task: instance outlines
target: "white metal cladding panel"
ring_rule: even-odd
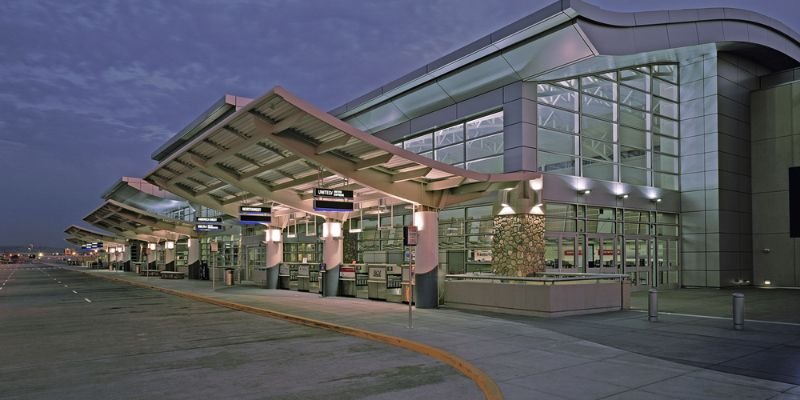
[[[211,158],[215,153],[219,151],[219,149],[209,143],[203,141],[198,143],[192,147],[191,151],[202,156],[206,158]]]
[[[221,128],[223,129],[218,129],[211,135],[211,139],[216,143],[228,148],[234,147],[238,143],[240,143],[243,139],[239,136],[227,129]]]
[[[237,171],[253,164],[236,156],[229,156],[224,159],[217,162],[217,164],[226,167],[227,169]]]
[[[377,149],[372,145],[362,141],[356,141],[356,142],[341,148],[341,150],[347,153],[357,157],[362,158],[369,154],[374,153]]]
[[[274,170],[270,170],[263,173],[257,176],[258,178],[268,182],[275,182],[280,179],[284,178],[284,176]]]

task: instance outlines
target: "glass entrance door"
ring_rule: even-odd
[[[656,286],[664,288],[678,288],[680,284],[679,275],[679,261],[678,240],[675,238],[657,238],[657,261],[655,265]]]
[[[589,234],[586,240],[586,260],[587,258],[586,272],[593,273],[617,273],[616,266],[620,261],[622,250],[618,248],[613,235],[593,235]]]
[[[629,275],[633,290],[642,289],[646,289],[650,287],[651,266],[652,264],[650,256],[650,247],[649,243],[651,242],[649,238],[637,238],[625,237],[624,256],[625,261],[624,266],[624,273]]]

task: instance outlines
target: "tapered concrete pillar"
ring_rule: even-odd
[[[195,238],[190,238],[187,242],[188,251],[187,258],[187,265],[191,266],[200,261],[200,243],[199,239]]]
[[[283,260],[283,243],[282,230],[279,228],[271,228],[266,231],[266,283],[265,287],[268,289],[278,289],[279,271],[279,267]]]
[[[339,278],[339,267],[343,261],[343,241],[342,222],[334,220],[327,220],[323,225],[323,262],[326,266],[325,279],[321,282],[323,285],[323,296],[334,296],[338,295]]]
[[[165,270],[170,271],[176,271],[175,260],[176,260],[177,246],[174,241],[169,241],[164,244],[164,260]]]
[[[438,286],[439,252],[438,239],[438,212],[433,209],[423,207],[414,213],[414,224],[418,230],[418,235],[415,260],[416,290],[417,296],[415,303],[418,308],[437,308],[439,303]]]

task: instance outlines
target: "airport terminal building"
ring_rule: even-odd
[[[448,298],[446,281],[477,273],[512,277],[624,275],[631,289],[751,285],[800,286],[800,248],[790,235],[789,168],[800,163],[800,99],[800,36],[776,20],[752,12],[726,8],[630,13],[610,12],[577,0],[555,3],[326,113],[280,86],[256,99],[225,96],[152,154],[158,165],[142,179],[125,178],[103,195],[104,203],[83,219],[103,232],[66,230],[73,242],[88,241],[94,233],[116,241],[114,261],[156,263],[147,270],[188,271],[194,265],[235,269],[241,282],[314,291],[342,296],[371,278],[386,279],[388,289],[399,288],[408,264],[415,264],[418,306],[434,307]],[[370,265],[383,268],[380,273],[365,268]]]

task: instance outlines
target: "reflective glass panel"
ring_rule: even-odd
[[[611,121],[615,121],[615,116],[613,104],[611,101],[587,95],[581,96],[582,106],[582,113]]]
[[[583,159],[583,176],[595,179],[608,180],[614,180],[614,164],[587,159]]]
[[[438,149],[435,150],[435,159],[448,164],[452,164],[459,163],[464,161],[464,142],[458,144],[444,148]]]
[[[616,100],[616,83],[594,76],[589,76],[581,78],[582,88],[582,92],[610,100]]]
[[[558,262],[559,260],[558,241],[558,237],[545,237],[545,267],[549,269],[555,269],[559,268]]]
[[[678,133],[678,122],[673,120],[657,116],[653,116],[653,132],[675,137],[677,137]]]
[[[654,186],[666,189],[673,190],[679,190],[679,182],[678,175],[664,173],[654,172]]]
[[[568,219],[548,218],[545,221],[545,228],[547,232],[576,232],[576,221]]]
[[[545,206],[545,215],[548,217],[573,218],[577,217],[576,210],[576,206],[570,204],[548,203]]]
[[[654,65],[652,69],[652,76],[674,83],[678,83],[678,69],[676,65],[672,64],[667,64],[663,65]]]
[[[646,138],[646,134],[644,131],[631,128],[623,126],[619,126],[619,143],[626,146],[638,148],[645,149],[647,141]]]
[[[437,148],[446,146],[460,142],[464,140],[464,127],[461,123],[457,125],[439,130],[434,132],[435,143]]]
[[[648,185],[647,174],[647,170],[638,168],[633,168],[622,165],[620,166],[621,182],[628,183],[638,185]]]
[[[503,112],[501,111],[473,120],[466,122],[466,136],[468,139],[503,131]]]
[[[578,103],[578,99],[577,92],[560,86],[542,83],[537,85],[538,101],[541,103],[561,108],[565,108],[573,111],[577,111]]]
[[[538,124],[539,126],[571,133],[577,133],[577,114],[570,112],[545,106],[540,104],[538,107]]]
[[[634,109],[624,106],[620,105],[619,108],[620,120],[620,124],[642,130],[647,130],[647,123],[648,115],[646,112]]]
[[[581,142],[581,154],[583,158],[589,158],[604,161],[613,162],[614,152],[614,145],[610,143],[584,138]]]
[[[479,160],[467,162],[466,165],[466,169],[478,172],[489,173],[498,173],[503,172],[503,156],[496,156]]]
[[[558,174],[569,175],[576,175],[575,164],[575,159],[573,156],[569,156],[539,151],[538,154],[538,170],[540,171]]]
[[[678,86],[674,84],[658,79],[653,79],[653,94],[673,101],[678,101]]]
[[[648,82],[649,76],[644,72],[638,69],[621,70],[619,76],[619,82],[628,86],[644,91],[649,91],[649,87]]]
[[[620,146],[620,163],[624,165],[633,166],[643,168],[647,168],[647,162],[648,152],[644,150]]]
[[[406,140],[404,143],[404,149],[408,150],[415,153],[422,153],[431,150],[433,142],[432,139],[432,134],[428,133],[411,139]]]
[[[577,136],[544,129],[539,129],[538,134],[538,145],[539,149],[550,152],[566,154],[576,154],[576,145],[578,140]]]
[[[620,103],[633,108],[644,110],[648,110],[648,95],[644,92],[624,86],[620,86]]]
[[[664,136],[656,135],[652,135],[653,140],[653,144],[652,148],[655,151],[672,155],[678,155],[679,149],[679,141],[676,139]]]
[[[677,103],[667,100],[655,97],[653,99],[653,112],[656,114],[672,118],[673,119],[678,119],[678,107]]]
[[[493,135],[471,140],[466,143],[466,152],[467,160],[473,160],[490,156],[501,154],[503,153],[503,134],[495,134]]]
[[[585,116],[581,116],[581,135],[583,136],[610,142],[613,141],[613,131],[614,125],[613,123]]]
[[[669,172],[674,173],[678,173],[678,158],[673,156],[655,153],[653,156],[653,169],[659,171]]]

